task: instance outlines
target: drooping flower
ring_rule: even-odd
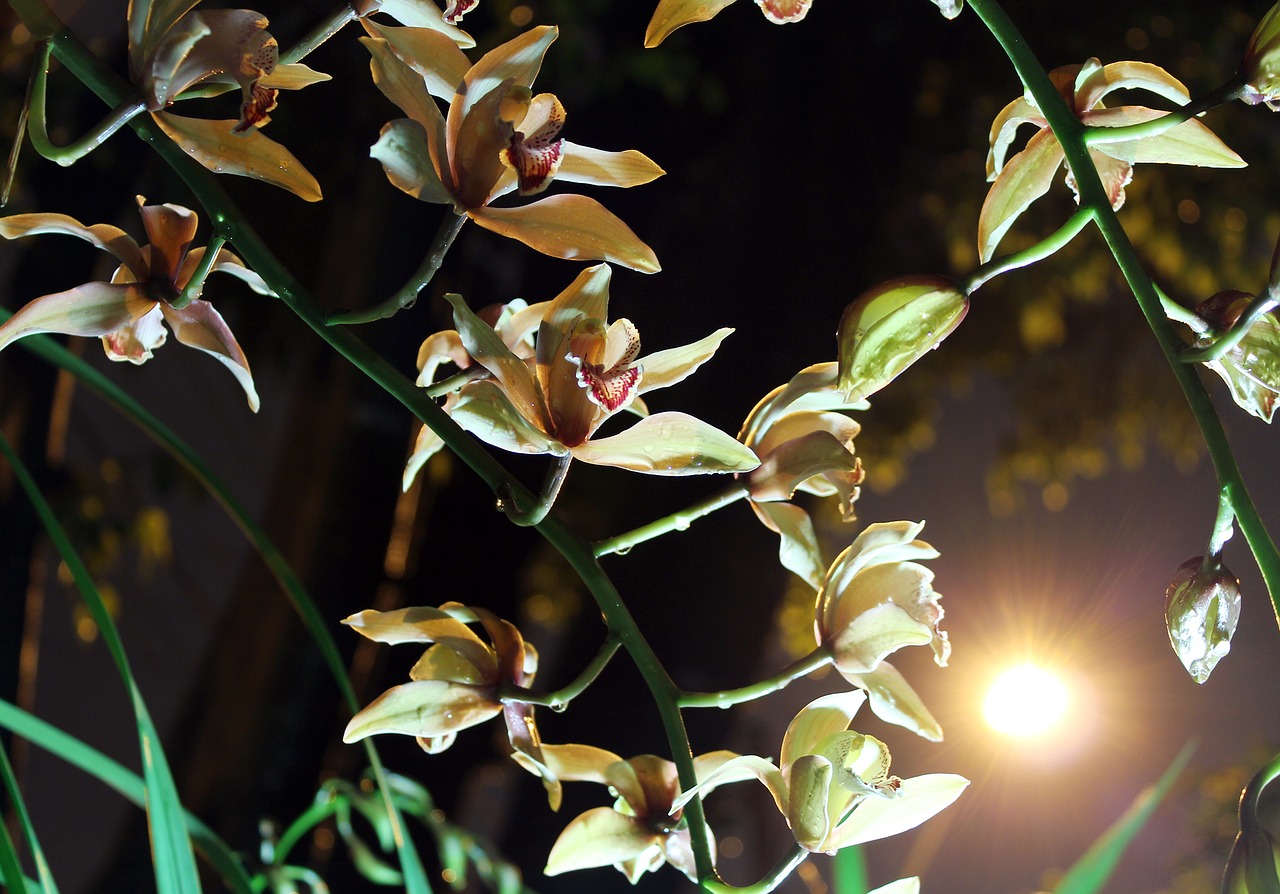
[[[500,698],[499,689],[504,683],[524,688],[531,684],[537,669],[537,653],[514,626],[485,609],[448,602],[438,608],[415,607],[385,612],[367,609],[342,621],[370,640],[393,645],[408,642],[430,644],[410,671],[410,682],[390,688],[355,715],[346,727],[342,741],[352,743],[373,735],[389,733],[413,735],[426,753],[439,753],[454,743],[457,732],[503,714],[511,744],[517,750],[540,760],[540,746],[532,704]],[[490,640],[486,643],[468,627],[478,621]]]
[[[1203,363],[1228,385],[1233,399],[1239,407],[1270,424],[1280,400],[1280,319],[1273,311],[1259,315],[1240,340],[1218,359]],[[1227,290],[1214,295],[1197,306],[1196,313],[1220,333],[1233,327],[1254,299],[1254,295],[1243,291]]]
[[[735,0],[660,0],[648,26],[644,44],[646,48],[655,47],[674,31],[685,25],[709,20]],[[777,25],[798,22],[805,18],[812,4],[812,0],[755,0],[767,19]]]
[[[988,180],[994,181],[981,210],[978,242],[981,261],[989,261],[1006,232],[1031,203],[1046,193],[1058,168],[1065,166],[1065,153],[1029,90],[1025,96],[1008,104],[995,118],[990,133],[990,150],[987,161]],[[1115,90],[1147,90],[1182,106],[1190,99],[1186,86],[1162,69],[1147,63],[1129,61],[1103,65],[1094,57],[1082,65],[1063,66],[1050,72],[1050,78],[1072,112],[1088,127],[1121,127],[1145,122],[1167,114],[1161,110],[1138,106],[1105,107],[1102,100]],[[1226,168],[1244,167],[1245,162],[1197,119],[1189,119],[1164,132],[1137,138],[1090,144],[1089,154],[1113,208],[1118,210],[1124,202],[1124,188],[1133,177],[1133,164],[1154,162]],[[1039,129],[1023,149],[1006,162],[1004,156],[1022,124],[1031,124]],[[1068,169],[1066,180],[1080,198],[1075,182]]]
[[[634,885],[645,873],[655,871],[668,863],[696,882],[697,875],[687,822],[673,803],[681,791],[676,766],[671,761],[652,755],[642,755],[625,760],[615,753],[591,746],[571,744],[542,746],[546,769],[562,781],[589,781],[607,785],[616,799],[613,806],[595,808],[576,817],[561,833],[549,854],[545,872],[549,876],[582,869],[614,865]],[[696,777],[701,781],[737,755],[728,751],[717,751],[693,758]],[[535,769],[527,758],[516,754],[516,759],[528,769]],[[714,847],[714,836],[707,826],[706,838]]]
[[[1240,70],[1240,75],[1246,85],[1242,99],[1249,104],[1265,103],[1273,111],[1280,110],[1280,3],[1270,9],[1259,22],[1249,40]]]
[[[478,5],[478,0],[447,0],[444,9],[430,0],[355,0],[351,4],[356,15],[361,18],[380,12],[387,14],[405,26],[431,29],[442,33],[463,48],[473,47],[476,43],[468,34],[457,27],[465,15]]]
[[[831,649],[835,667],[846,680],[869,693],[872,710],[882,719],[909,729],[935,742],[943,737],[941,728],[900,673],[883,659],[904,646],[930,645],[937,664],[945,667],[951,650],[947,634],[938,628],[944,614],[932,585],[933,573],[915,561],[936,558],[939,554],[932,546],[916,538],[924,523],[895,522],[870,524],[832,563],[818,592],[815,613],[815,639]]]
[[[366,20],[371,37],[361,39],[371,54],[373,77],[377,87],[409,116],[389,122],[371,150],[394,186],[422,201],[448,205],[486,229],[518,240],[547,255],[574,260],[607,260],[648,273],[661,269],[651,249],[600,203],[583,195],[559,194],[516,207],[495,207],[490,203],[511,192],[532,196],[557,181],[624,187],[648,183],[665,172],[639,151],[607,152],[572,143],[558,136],[567,118],[562,104],[552,93],[533,94],[530,88],[540,68],[544,54],[559,32],[553,27],[537,27],[492,50],[473,65],[450,39],[430,29],[385,27]],[[451,99],[447,113],[442,115],[432,95]]]
[[[450,296],[457,333],[441,333],[426,341],[420,361],[424,376],[446,358],[457,361],[460,348],[469,363],[481,365],[489,374],[464,385],[445,408],[459,425],[494,446],[515,452],[550,454],[657,475],[684,475],[749,471],[759,465],[756,456],[742,444],[699,419],[676,411],[649,415],[639,395],[680,382],[713,356],[717,346],[732,330],[723,328],[694,343],[641,358],[638,331],[628,319],[607,323],[609,266],[598,264],[582,272],[556,299],[499,320],[497,330],[468,309],[459,296]],[[606,420],[628,408],[644,416],[620,434],[596,438],[595,433]],[[409,463],[418,467],[440,444],[428,435]],[[531,350],[526,337],[537,326],[536,343]]]
[[[836,496],[843,520],[852,521],[864,474],[854,450],[854,439],[861,427],[844,412],[868,407],[865,400],[850,401],[836,386],[838,369],[834,361],[804,368],[785,385],[772,390],[751,411],[737,437],[760,458],[761,465],[747,477],[750,504],[763,524],[780,535],[779,559],[783,565],[818,590],[825,568],[811,518],[803,508],[789,501],[798,490],[822,497]]]
[[[799,845],[812,852],[834,853],[842,848],[888,837],[913,828],[953,803],[969,782],[955,774],[931,774],[905,779],[889,775],[890,755],[884,742],[848,728],[865,697],[861,692],[844,692],[818,698],[801,710],[788,726],[776,766],[762,757],[747,755],[729,760],[675,800],[678,808],[711,786],[752,775],[768,788]]]
[[[322,197],[316,180],[287,149],[257,131],[268,122],[280,89],[298,89],[330,78],[300,63],[280,64],[278,43],[266,29],[269,21],[258,12],[243,9],[190,11],[198,0],[182,0],[168,4],[137,0],[129,5],[129,70],[158,126],[194,158],[211,170],[248,176],[285,188],[311,202]],[[241,88],[242,100],[238,119],[221,121],[181,117],[165,111],[183,92],[195,87]]]
[[[1201,684],[1206,682],[1215,666],[1230,650],[1231,641],[1239,621],[1241,606],[1240,581],[1215,558],[1195,557],[1180,565],[1166,592],[1166,620],[1171,643],[1181,662],[1195,681]]]
[[[0,235],[7,239],[50,233],[76,236],[112,254],[122,262],[109,282],[91,282],[64,292],[37,297],[0,326],[0,350],[23,336],[51,332],[101,338],[108,359],[141,364],[167,339],[166,322],[178,341],[212,355],[230,369],[246,393],[250,407],[256,412],[259,403],[247,359],[220,314],[207,302],[196,297],[184,306],[174,306],[204,257],[206,249],[191,247],[198,223],[195,212],[173,204],[147,205],[140,195],[137,200],[149,244],[141,247],[121,229],[108,224],[85,225],[67,215],[48,213],[19,214],[0,219]],[[272,294],[266,283],[234,254],[222,247],[210,270],[231,273],[260,294]]]

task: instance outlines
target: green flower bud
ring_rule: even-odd
[[[951,279],[937,276],[911,276],[891,280],[867,290],[844,310],[838,332],[838,387],[851,400],[863,399],[881,389],[927,352],[935,347],[960,324],[968,308],[968,298]]]
[[[1215,559],[1206,562],[1199,556],[1180,565],[1166,593],[1166,619],[1172,647],[1196,683],[1204,683],[1217,663],[1229,652],[1230,642],[1238,623],[1241,604],[1239,581]]]
[[[1250,780],[1242,794],[1239,809],[1239,830],[1224,873],[1221,894],[1274,894],[1280,890],[1280,849],[1273,831],[1275,820],[1275,792],[1268,792],[1267,788],[1280,774],[1280,765],[1275,757]]]
[[[944,16],[949,19],[954,19],[959,15],[963,7],[963,0],[932,0],[939,8]]]
[[[1250,327],[1241,340],[1221,357],[1204,364],[1228,384],[1234,401],[1242,408],[1266,422],[1270,423],[1280,400],[1280,320],[1273,313],[1263,313]],[[1256,296],[1241,291],[1227,290],[1216,294],[1197,306],[1196,313],[1221,332],[1231,328]]]
[[[1247,85],[1241,99],[1250,104],[1264,103],[1274,111],[1280,109],[1280,4],[1276,4],[1262,19],[1252,34],[1239,72]]]

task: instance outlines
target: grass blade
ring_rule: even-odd
[[[0,876],[9,890],[19,891],[23,890],[43,892],[47,894],[58,894],[58,889],[41,848],[18,785],[17,779],[5,750],[0,747],[0,778],[11,803],[36,868],[38,880],[34,882],[24,879],[17,851],[6,824],[0,822]]]

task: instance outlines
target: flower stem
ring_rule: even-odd
[[[995,259],[980,266],[959,281],[958,286],[967,297],[991,279],[1003,273],[1035,263],[1055,253],[1064,247],[1094,219],[1092,209],[1081,207],[1054,233],[1026,249]]]
[[[1220,492],[1219,499],[1219,507],[1212,534],[1207,546],[1205,560],[1209,561],[1211,556],[1216,562],[1234,531],[1235,514],[1229,493],[1225,489]]]
[[[1275,295],[1273,289],[1269,288],[1252,300],[1238,319],[1225,331],[1206,345],[1182,349],[1178,355],[1182,363],[1206,363],[1219,359],[1237,346],[1257,320],[1280,304],[1280,298]]]
[[[1223,104],[1239,99],[1245,91],[1244,79],[1237,74],[1233,79],[1204,95],[1160,117],[1145,122],[1117,127],[1088,127],[1083,134],[1086,145],[1096,145],[1141,139],[1162,134],[1187,121]]]
[[[63,147],[55,146],[49,138],[46,126],[46,91],[51,47],[50,40],[43,40],[37,52],[37,66],[32,85],[28,131],[33,146],[40,155],[62,166],[69,166],[89,153],[131,120],[147,109],[145,102],[140,96],[125,96],[96,127],[76,142]]]
[[[187,306],[191,301],[200,297],[205,280],[212,269],[223,246],[227,241],[225,236],[215,233],[212,237],[192,276],[184,286],[179,295],[170,305],[175,309],[180,309]]]
[[[554,711],[563,711],[571,701],[583,692],[593,683],[617,652],[621,644],[611,636],[602,645],[596,655],[572,683],[555,691],[547,693],[539,693],[513,686],[508,688],[505,684],[499,691],[499,699],[519,701],[529,704],[547,707]]]
[[[382,302],[370,308],[357,311],[340,312],[330,316],[326,322],[330,326],[364,323],[390,317],[402,310],[413,306],[419,294],[430,282],[440,267],[446,254],[466,221],[466,216],[450,212],[440,224],[429,251],[419,268],[406,285]]]
[[[520,508],[519,502],[509,486],[503,486],[498,489],[497,500],[498,506],[514,524],[524,527],[535,526],[545,519],[559,493],[565,479],[572,460],[571,453],[556,457],[536,503],[528,509]]]
[[[42,59],[42,54],[37,54],[33,61],[23,102],[15,125],[13,142],[6,166],[3,183],[0,187],[0,207],[6,206],[9,200],[25,136],[34,87],[38,76],[48,62]]]
[[[297,44],[279,58],[281,64],[295,63],[300,61],[334,36],[357,17],[354,9],[348,4],[337,9],[321,22]]]
[[[492,375],[489,370],[477,364],[468,369],[428,386],[425,390],[428,395],[433,398],[438,398],[459,390],[467,384],[471,382],[487,378]]]
[[[774,890],[809,856],[809,852],[796,844],[775,866],[768,874],[757,883],[747,886],[736,886],[717,881],[703,882],[701,888],[709,894],[768,894]]]
[[[687,530],[692,522],[748,496],[748,487],[744,484],[736,484],[686,509],[661,518],[631,531],[596,543],[594,547],[596,557],[614,554],[624,554],[636,545],[656,538],[670,532]]]
[[[1191,309],[1185,307],[1171,298],[1155,285],[1157,296],[1167,318],[1187,326],[1198,336],[1202,336],[1212,331],[1212,327]]]
[[[792,682],[829,663],[832,657],[829,648],[820,646],[808,655],[788,665],[773,675],[756,683],[735,689],[715,692],[682,692],[678,698],[681,708],[699,708],[712,707],[727,708],[740,703],[753,700],[783,689]]]

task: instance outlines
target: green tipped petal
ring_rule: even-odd
[[[648,831],[635,818],[626,816],[608,807],[601,807],[590,810],[574,819],[565,829],[552,847],[544,872],[548,877],[575,870],[607,866],[633,859],[661,841],[661,836]]]
[[[1022,151],[1009,160],[991,186],[980,213],[978,232],[979,259],[984,263],[992,258],[1000,242],[1016,220],[1033,202],[1047,192],[1058,169],[1064,159],[1063,150],[1051,131],[1046,128],[1032,137]]]
[[[473,686],[440,680],[426,680],[401,684],[385,692],[352,718],[343,735],[343,741],[348,744],[376,734],[393,733],[429,738],[441,736],[476,725],[502,712],[502,706],[483,691]]]
[[[643,377],[637,392],[642,394],[679,383],[689,376],[714,355],[720,344],[734,329],[722,328],[699,341],[678,348],[668,349],[643,356]]]
[[[452,205],[453,197],[443,183],[431,156],[427,135],[420,123],[410,119],[396,119],[383,126],[377,141],[370,149],[370,156],[382,164],[385,174],[392,185],[409,195],[424,202]]]
[[[749,448],[709,424],[683,413],[665,412],[644,418],[622,433],[610,437],[593,439],[571,449],[572,456],[585,462],[618,467],[649,474],[673,476],[750,471],[759,465],[759,461]]]
[[[825,757],[817,754],[804,754],[791,765],[789,776],[790,788],[786,814],[786,818],[798,844],[810,851],[823,851],[825,842],[831,829],[831,819],[828,813],[828,798],[831,789],[833,773],[832,763]]]

